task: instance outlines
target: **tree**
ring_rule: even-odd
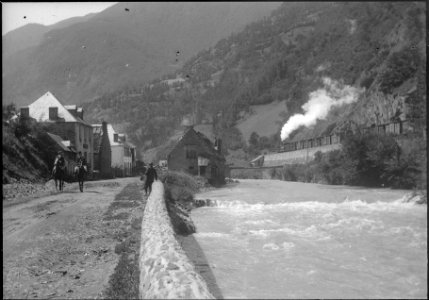
[[[3,120],[7,120],[11,118],[16,112],[16,107],[14,103],[12,103],[5,106],[4,104],[2,108],[3,112]]]
[[[249,139],[249,145],[254,148],[258,149],[259,147],[259,141],[260,137],[259,136],[256,132],[252,132]]]

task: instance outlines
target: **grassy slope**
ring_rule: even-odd
[[[24,134],[21,136],[16,136],[16,129],[14,125],[3,124],[2,128],[3,140],[2,155],[3,177],[3,183],[9,183],[16,179],[26,179],[32,181],[40,181],[48,177],[50,168],[49,163],[44,160],[43,152],[47,150],[46,144],[43,144],[38,133],[38,128],[34,127],[28,134]]]
[[[248,142],[250,136],[252,132],[256,132],[260,136],[267,136],[271,135],[275,133],[279,130],[282,119],[283,118],[279,115],[286,110],[284,101],[279,101],[264,105],[259,105],[251,106],[251,110],[254,112],[250,116],[246,117],[242,120],[240,120],[236,126],[241,132],[245,141]]]

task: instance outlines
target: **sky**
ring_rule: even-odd
[[[45,25],[50,25],[69,18],[79,16],[83,16],[90,13],[99,12],[117,3],[118,2],[11,2],[7,3],[2,3],[2,35],[3,35],[12,30],[30,23],[37,23]]]

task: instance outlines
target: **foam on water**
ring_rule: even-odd
[[[232,238],[232,236],[231,234],[216,232],[198,232],[194,234],[196,237],[203,238]]]
[[[244,195],[243,199],[224,196],[220,199],[213,198],[206,202],[211,206],[197,209],[191,213],[198,231],[195,235],[210,262],[216,263],[217,267],[213,270],[220,288],[225,296],[240,294],[242,298],[381,298],[416,298],[427,295],[426,274],[427,258],[427,206],[408,202],[409,196],[399,197],[389,201],[382,191],[374,191],[374,196],[364,201],[359,198],[364,193],[361,189],[356,195],[352,191],[348,197],[336,197],[339,201],[325,198],[309,201],[280,201],[283,191],[278,188],[277,193],[268,190],[262,201],[250,196],[255,191],[242,188],[239,192]],[[317,192],[314,197],[321,197]]]
[[[304,209],[309,210],[329,210],[342,208],[345,209],[349,209],[355,211],[365,209],[377,211],[389,211],[397,209],[412,209],[416,207],[416,204],[412,202],[407,202],[408,196],[405,196],[401,198],[390,202],[380,201],[366,202],[359,199],[357,200],[350,200],[347,198],[342,202],[334,203],[314,201],[291,202],[270,204],[266,202],[260,202],[252,204],[238,200],[210,200],[210,206],[222,209],[228,209],[235,212],[244,212],[250,210],[272,209],[287,208],[291,210],[300,210]],[[427,205],[423,205],[418,209],[427,209]]]

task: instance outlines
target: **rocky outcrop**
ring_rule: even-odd
[[[415,191],[413,192],[408,194],[404,197],[403,202],[418,204],[427,204],[427,191]]]
[[[175,238],[175,234],[167,209],[164,197],[164,188],[162,183],[158,181],[153,183],[153,190],[147,202],[142,223],[142,230],[140,254],[140,273],[139,294],[140,298],[147,299],[176,299],[180,298],[191,299],[214,299],[202,277],[196,272],[194,267]]]
[[[195,226],[191,219],[189,215],[190,208],[186,208],[178,202],[167,202],[167,208],[173,228],[176,234],[187,236],[187,235],[192,234],[196,232]]]

